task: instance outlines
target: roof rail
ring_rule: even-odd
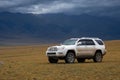
[[[96,39],[100,39],[96,37],[80,37],[83,38],[89,38]]]

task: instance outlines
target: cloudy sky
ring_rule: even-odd
[[[13,12],[27,13],[38,14],[56,13],[65,13],[78,14],[87,13],[92,14],[109,15],[119,15],[120,13],[120,0],[0,0],[0,12],[6,11]]]

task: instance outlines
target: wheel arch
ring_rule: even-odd
[[[96,50],[95,54],[93,58],[93,61],[96,62],[102,62],[103,55],[102,54],[102,50],[98,50],[100,49]],[[98,53],[102,55],[100,55],[98,57]],[[99,57],[99,61],[98,59]],[[97,56],[96,57],[96,55],[97,55]],[[100,59],[100,57],[101,57],[101,58]]]
[[[76,54],[75,50],[71,49],[72,50],[68,50],[66,54],[66,56],[69,52],[73,52],[76,58]]]
[[[102,50],[98,49],[98,51],[97,49],[95,53],[100,52],[102,53]]]
[[[97,51],[96,49],[94,56],[95,56],[97,52],[100,52],[103,56],[102,51],[103,50],[98,49]]]

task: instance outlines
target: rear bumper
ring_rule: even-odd
[[[103,56],[106,55],[107,51],[106,49],[103,54]]]

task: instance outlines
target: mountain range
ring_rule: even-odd
[[[31,43],[34,44],[55,43],[60,42],[66,39],[73,37],[84,37],[82,36],[89,37],[98,37],[104,39],[102,40],[120,39],[120,18],[115,17],[101,16],[96,16],[85,14],[74,15],[66,14],[58,13],[60,14],[42,14],[38,15],[30,14],[12,13],[8,12],[1,12],[0,15],[0,45],[9,44],[27,44]]]

